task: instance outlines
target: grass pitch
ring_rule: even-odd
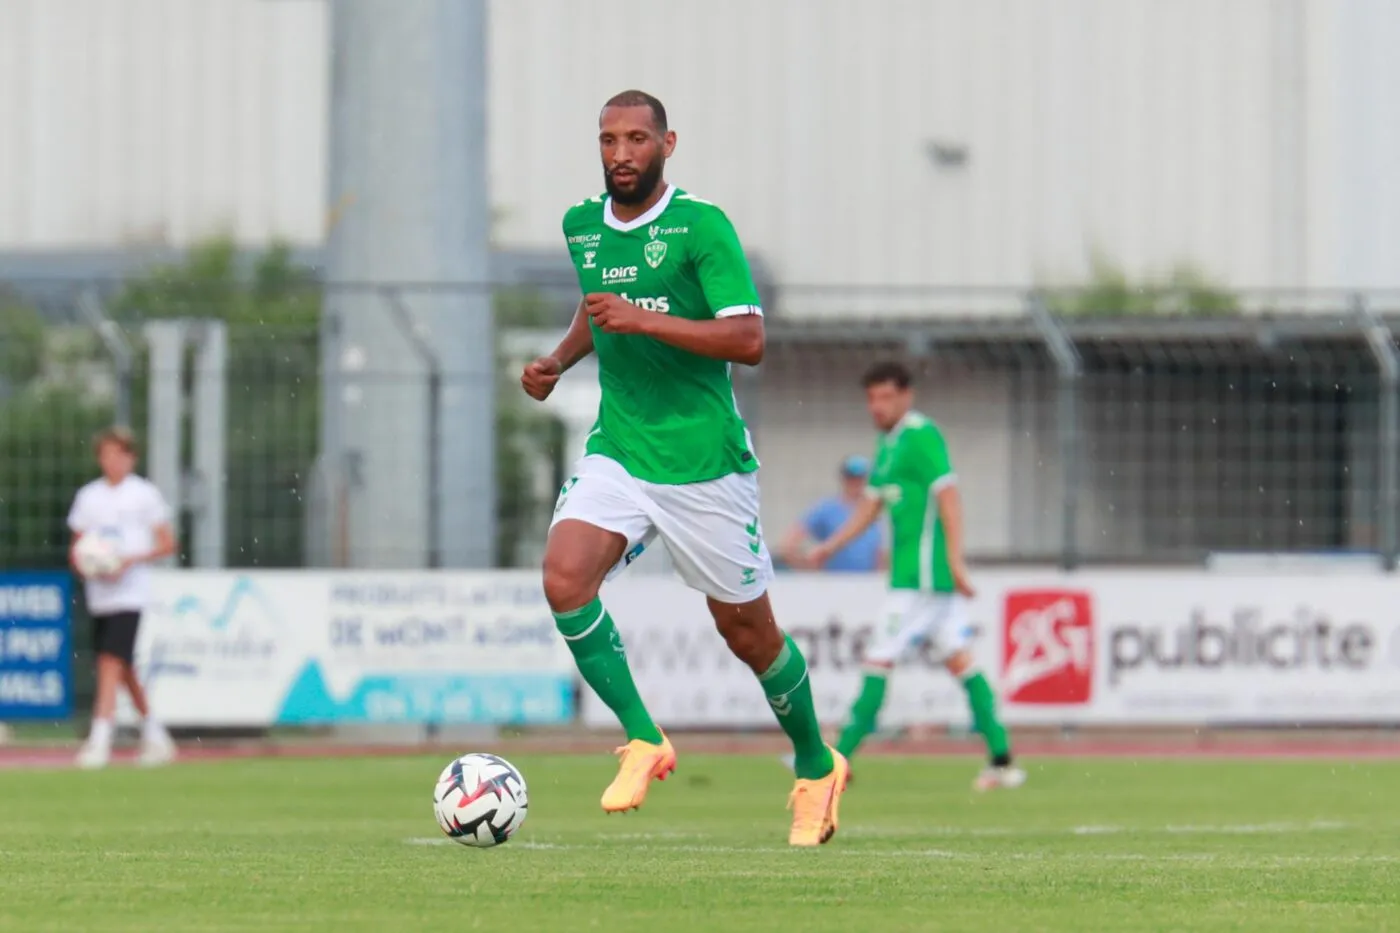
[[[530,785],[531,813],[517,838],[494,850],[470,850],[442,838],[430,811],[431,784],[449,756],[186,763],[159,771],[0,771],[0,930],[207,931],[217,930],[456,931],[472,930],[857,931],[1174,931],[1253,930],[1400,931],[1400,762],[1059,759],[1028,762],[1031,780],[1021,791],[979,796],[969,790],[976,759],[861,758],[835,841],[817,850],[788,850],[785,800],[791,779],[772,758],[686,755],[681,741],[680,771],[655,789],[641,812],[607,818],[596,803],[614,768],[609,756],[513,756]]]

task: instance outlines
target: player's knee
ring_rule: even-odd
[[[586,605],[597,596],[600,584],[591,570],[584,562],[571,560],[566,557],[547,557],[543,570],[543,589],[551,609],[556,612],[568,612]]]
[[[783,635],[770,612],[756,611],[749,606],[733,606],[711,601],[711,609],[718,632],[724,639],[731,652],[739,659],[755,669],[766,668],[782,649]]]

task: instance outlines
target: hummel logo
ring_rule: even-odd
[[[791,701],[787,695],[769,698],[769,703],[775,714],[779,716],[788,716],[792,711],[792,705]]]

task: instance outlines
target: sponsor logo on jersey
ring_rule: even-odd
[[[649,237],[654,240],[661,236],[676,234],[687,234],[689,231],[688,227],[663,227],[659,225],[651,225],[648,229]]]
[[[607,284],[618,284],[635,282],[639,271],[639,266],[614,266],[602,268],[602,283]]]
[[[631,297],[625,293],[621,293],[619,297],[645,310],[666,314],[670,312],[670,301],[668,296],[650,297]]]
[[[592,269],[596,268],[596,250],[586,250],[584,253],[584,260],[582,264],[582,269]]]
[[[667,244],[663,241],[653,240],[646,244],[643,250],[644,258],[647,264],[653,269],[657,269],[664,260],[668,249]]]
[[[567,244],[572,245],[595,246],[600,243],[602,238],[601,234],[595,233],[590,234],[572,235],[567,237]]]
[[[1094,624],[1091,595],[1085,591],[1048,589],[1044,590],[1012,590],[1004,598],[1002,687],[1009,702],[1028,704],[1088,704],[1092,696],[1094,667]]]
[[[889,506],[896,506],[902,502],[902,488],[894,483],[889,485],[875,487],[880,498],[884,502]]]

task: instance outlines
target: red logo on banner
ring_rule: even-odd
[[[1008,592],[1004,608],[1002,688],[1007,701],[1025,704],[1086,704],[1093,694],[1094,634],[1091,597],[1087,592],[1066,590],[1025,590]]]

